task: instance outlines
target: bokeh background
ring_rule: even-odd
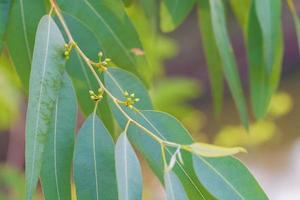
[[[175,31],[169,34],[155,33],[148,24],[153,22],[148,22],[138,8],[129,8],[128,12],[132,18],[140,34],[148,40],[143,41],[153,73],[153,84],[150,88],[150,93],[156,108],[170,113],[180,119],[198,141],[227,146],[244,146],[249,152],[238,156],[248,167],[265,190],[271,200],[291,200],[300,199],[300,79],[300,60],[295,31],[291,16],[285,3],[283,6],[283,27],[285,39],[285,51],[281,81],[278,91],[272,99],[267,116],[258,122],[252,119],[249,134],[242,127],[231,96],[226,87],[224,96],[222,113],[218,116],[214,115],[207,70],[201,43],[196,10],[194,10],[181,26]],[[7,52],[3,50],[0,60],[0,200],[12,200],[23,199],[24,191],[24,129],[27,99],[22,90],[20,83],[10,62]],[[228,27],[241,74],[244,89],[248,94],[247,67],[247,61],[244,43],[241,30],[228,7],[227,11],[228,21]],[[147,165],[143,161],[144,185],[143,199],[163,199],[163,192],[162,187]],[[78,121],[79,128],[83,117],[79,112]],[[297,9],[300,12],[300,2],[295,1]],[[36,199],[42,199],[38,193]]]

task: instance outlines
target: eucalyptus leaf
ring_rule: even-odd
[[[65,60],[63,56],[63,51],[65,42],[58,28],[53,20],[50,16],[44,16],[39,23],[36,38],[33,57],[31,74],[30,77],[30,85],[29,96],[26,120],[26,150],[25,154],[26,160],[26,200],[31,200],[34,194],[40,173],[42,164],[44,148],[48,140],[49,131],[53,118],[53,113],[56,99],[57,99],[60,89],[65,66]]]
[[[216,42],[217,47],[219,51],[220,56],[223,63],[224,73],[226,79],[240,115],[241,120],[244,127],[248,128],[249,124],[248,119],[248,115],[245,98],[243,92],[235,58],[226,27],[224,8],[223,2],[220,0],[209,0],[210,4],[211,12],[212,25]]]
[[[188,200],[188,198],[185,193],[184,189],[180,181],[174,172],[170,171],[168,172],[166,172],[164,176],[164,179],[166,191],[166,200]]]
[[[252,199],[267,200],[268,198],[261,188],[260,186],[248,170],[241,162],[236,159],[232,157],[212,158],[205,158],[197,156],[193,156],[193,161],[195,170],[198,177],[201,182],[209,191],[213,195],[218,199],[223,200],[231,199],[238,200]]]
[[[211,15],[209,3],[207,0],[199,0],[199,4],[198,17],[201,35],[201,39],[204,50],[205,56],[209,74],[209,78],[212,90],[213,101],[215,114],[219,114],[221,110],[222,106],[223,90],[223,72],[222,67],[223,65],[221,61],[220,56],[218,49],[216,45],[216,40],[213,32]]]
[[[41,173],[41,180],[43,191],[44,196],[46,200],[61,199],[71,199],[71,176],[71,166],[73,154],[74,138],[74,132],[76,124],[77,109],[75,92],[72,86],[72,82],[66,73],[65,73],[61,89],[57,98],[55,105],[54,111],[51,122],[51,127],[49,131],[49,137],[48,142],[45,147],[45,151],[43,157],[43,163]]]
[[[208,157],[222,157],[236,154],[242,152],[244,152],[245,154],[246,150],[244,148],[240,147],[232,147],[230,148],[213,145],[202,143],[193,143],[193,144],[183,147],[186,149],[190,151],[194,154],[199,156]]]
[[[3,37],[5,33],[7,25],[9,13],[12,1],[13,0],[1,0],[0,5],[0,13],[1,11],[0,20],[0,52],[3,46]]]
[[[118,198],[118,193],[116,179],[114,155],[114,146],[112,138],[103,124],[94,112],[86,120],[79,131],[75,148],[73,168],[74,168],[74,176],[77,198],[78,200],[99,199],[114,200]]]
[[[131,51],[134,49],[143,49],[138,36],[131,22],[125,12],[121,1],[119,0],[114,1],[108,0],[76,0],[75,2],[72,0],[57,0],[58,4],[63,11],[71,15],[80,21],[84,22],[85,26],[92,32],[97,39],[97,41],[101,46],[106,56],[110,58],[119,66],[136,74],[144,72],[142,66],[146,66],[144,56],[137,56]]]
[[[195,0],[183,0],[185,1],[179,0],[164,0],[161,2],[160,11],[160,22],[161,22],[160,26],[163,32],[168,32],[172,31],[176,28],[181,24],[192,9],[195,3]]]
[[[137,157],[129,141],[125,132],[123,132],[119,137],[116,144],[115,150],[116,170],[118,186],[118,190],[119,200],[138,200],[142,199],[142,174],[140,165]]]
[[[11,10],[9,15],[9,19],[6,36],[6,41],[8,49],[16,70],[22,82],[25,91],[28,91],[29,85],[30,68],[31,66],[33,49],[37,27],[40,20],[45,13],[45,8],[44,1],[38,0],[15,0],[13,2]]]

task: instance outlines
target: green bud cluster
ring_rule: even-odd
[[[103,61],[103,52],[99,52],[98,55],[99,60],[97,64],[96,63],[96,67],[98,67],[98,69],[102,71],[106,71],[106,67],[107,68],[109,64],[110,66],[112,62],[110,58],[105,58]]]
[[[124,93],[124,96],[126,99],[124,103],[125,105],[126,106],[132,109],[134,104],[140,101],[140,100],[139,98],[135,98],[135,94],[133,93],[129,94],[126,90]]]
[[[98,92],[96,95],[94,91],[90,90],[89,89],[90,98],[96,102],[101,100],[103,97],[104,91],[101,87],[100,89],[99,87]]]
[[[67,61],[70,57],[71,50],[76,46],[76,43],[72,42],[68,44],[65,44],[64,47],[64,56]]]

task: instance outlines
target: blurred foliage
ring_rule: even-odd
[[[1,165],[0,168],[0,200],[12,200],[23,199],[25,195],[25,182],[23,174],[18,170],[10,166],[5,165]]]
[[[272,139],[279,130],[276,124],[276,119],[277,119],[287,114],[292,110],[293,104],[292,97],[291,99],[290,95],[284,92],[279,92],[272,96],[270,105],[268,111],[267,116],[263,119],[250,124],[249,134],[242,126],[226,126],[216,135],[214,143],[219,145],[228,146],[234,146],[239,145],[251,147],[264,144],[266,142]]]
[[[177,118],[184,123],[189,130],[194,133],[198,133],[203,126],[205,119],[204,115],[200,111],[195,109],[191,104],[191,101],[199,97],[201,93],[201,86],[198,81],[186,78],[178,77],[171,78],[165,78],[156,82],[153,88],[150,92],[155,108],[162,111],[169,113]]]
[[[1,109],[0,116],[0,131],[3,130],[7,130],[10,126],[11,124],[17,116],[19,112],[20,98],[21,98],[20,91],[20,84],[19,80],[12,67],[8,57],[6,53],[2,53],[0,59],[0,111]]]

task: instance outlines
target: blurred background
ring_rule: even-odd
[[[222,112],[219,116],[214,115],[208,75],[200,38],[196,9],[192,12],[182,25],[175,31],[169,34],[163,34],[153,29],[152,22],[147,19],[139,7],[128,8],[128,12],[141,36],[152,71],[153,84],[150,88],[150,93],[156,108],[172,114],[182,121],[197,141],[212,143],[225,146],[242,146],[248,149],[248,153],[238,156],[248,167],[271,199],[278,200],[289,200],[300,199],[300,120],[300,60],[295,31],[291,16],[285,3],[283,6],[283,27],[285,40],[285,50],[281,82],[277,92],[272,99],[267,116],[263,120],[257,121],[252,120],[249,133],[244,130],[240,123],[239,117],[228,89],[225,89]],[[26,110],[26,98],[21,88],[20,83],[10,62],[7,52],[3,50],[0,60],[0,200],[12,200],[23,199],[24,191],[24,129]],[[248,94],[247,67],[247,61],[242,32],[237,22],[233,17],[230,9],[227,8],[228,26],[243,83],[245,93]],[[147,165],[143,161],[144,185],[144,199],[163,199],[163,192],[161,186]],[[79,112],[78,128],[79,128],[83,117]],[[300,11],[300,2],[295,1],[298,11]],[[36,199],[40,199],[38,194]]]

